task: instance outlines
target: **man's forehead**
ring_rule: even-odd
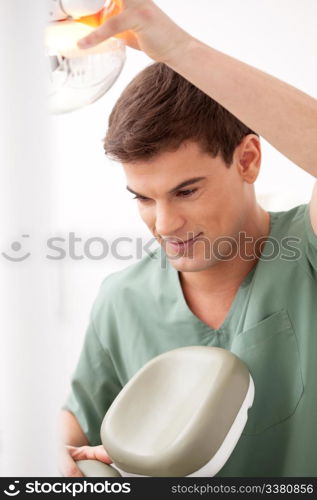
[[[146,189],[153,189],[168,192],[176,189],[180,189],[182,184],[186,185],[190,181],[194,182],[203,181],[208,178],[214,177],[219,169],[224,169],[223,162],[219,157],[214,158],[209,154],[203,153],[197,147],[195,151],[187,149],[187,154],[185,154],[186,150],[185,148],[180,152],[170,153],[166,153],[156,157],[151,160],[129,163],[124,163],[123,167],[126,175],[128,188],[134,192],[140,193]]]

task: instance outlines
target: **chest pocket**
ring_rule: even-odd
[[[249,412],[248,420],[243,435],[249,435],[261,433],[266,429],[281,422],[289,417],[294,413],[303,393],[304,389],[302,378],[297,340],[287,312],[282,310],[265,319],[253,327],[237,335],[232,343],[231,350],[245,362],[253,378],[255,387],[255,396],[253,405]]]

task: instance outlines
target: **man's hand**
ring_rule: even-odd
[[[109,465],[112,461],[106,452],[103,446],[99,445],[100,446],[80,446],[82,447],[66,446],[62,447],[60,451],[59,464],[59,469],[63,477],[83,477],[83,475],[77,466],[75,461],[81,460],[85,460],[89,459],[94,460],[98,460]]]
[[[184,54],[188,45],[192,38],[188,33],[183,30],[176,24],[160,9],[154,4],[152,0],[122,0],[122,9],[121,13],[109,19],[101,26],[89,35],[78,42],[78,46],[83,49],[92,47],[112,36],[122,34],[119,38],[123,38],[129,46],[143,51],[151,58],[156,61],[167,63],[171,59],[177,57],[177,54]]]

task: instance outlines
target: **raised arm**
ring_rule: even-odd
[[[172,68],[218,102],[249,127],[263,137],[280,152],[311,175],[317,178],[317,100],[294,87],[272,76],[209,47],[195,39],[191,39],[188,44],[187,57],[174,56],[167,62]],[[317,235],[317,183],[316,181],[310,204],[310,217],[313,230]]]
[[[80,48],[90,47],[97,44],[109,37],[118,34],[132,47],[141,49],[151,58],[166,64],[218,102],[249,127],[263,137],[280,152],[311,175],[317,178],[317,100],[292,86],[276,78],[210,47],[193,37],[178,26],[150,0],[122,0],[122,13],[112,18],[79,43]],[[311,221],[314,230],[317,235],[317,183],[316,183],[310,206]]]

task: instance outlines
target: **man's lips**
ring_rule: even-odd
[[[201,232],[195,236],[194,237],[184,241],[180,240],[182,239],[177,240],[167,239],[163,240],[163,244],[165,245],[168,244],[170,245],[176,249],[182,249],[190,246],[191,245],[201,236],[202,232]]]

